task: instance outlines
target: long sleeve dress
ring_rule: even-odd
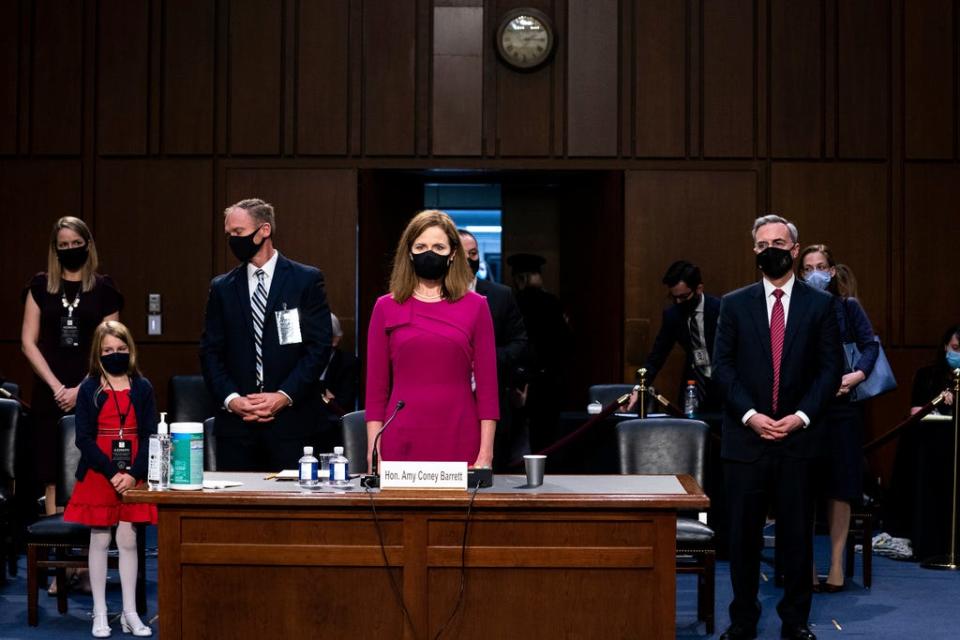
[[[411,298],[399,305],[389,294],[379,298],[373,310],[368,332],[365,409],[367,421],[383,421],[392,416],[399,400],[405,404],[381,438],[381,455],[384,460],[455,461],[474,462],[480,450],[480,420],[498,420],[499,412],[495,338],[489,308],[483,296],[470,292],[455,302],[442,301],[430,303]]]

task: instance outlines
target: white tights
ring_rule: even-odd
[[[130,522],[120,521],[117,526],[116,541],[119,552],[119,568],[124,612],[136,612],[136,586],[138,567],[136,531]],[[111,529],[95,527],[91,529],[89,552],[89,573],[95,613],[107,613],[106,601],[107,555],[111,539]]]

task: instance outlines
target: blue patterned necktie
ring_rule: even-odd
[[[258,269],[255,273],[258,281],[252,300],[252,311],[255,341],[257,386],[262,392],[263,386],[263,368],[262,345],[264,320],[267,295],[264,283],[265,273],[262,269]]]

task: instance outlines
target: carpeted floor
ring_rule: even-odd
[[[853,583],[842,593],[815,595],[810,621],[811,627],[819,638],[911,639],[926,640],[960,638],[960,573],[923,570],[916,563],[895,561],[874,556],[873,588],[868,591],[861,587],[859,558]],[[26,622],[26,578],[25,559],[21,556],[18,574],[0,588],[0,640],[46,640],[90,637],[90,595],[72,594],[69,599],[69,612],[61,616],[56,609],[56,599],[40,594],[40,625],[33,629]],[[678,577],[677,600],[677,638],[705,638],[704,624],[697,624],[695,577],[683,575]],[[774,608],[781,594],[772,582],[761,582],[760,598],[763,610],[759,631],[761,638],[778,638],[780,625]],[[719,562],[717,571],[716,638],[728,625],[727,607],[731,594],[727,562]],[[147,560],[148,603],[151,617],[156,614],[156,559],[154,555]],[[119,577],[112,571],[108,587],[108,603],[111,612],[120,611]],[[825,569],[826,540],[818,537],[817,554],[821,569]],[[148,532],[147,548],[156,548],[155,528]],[[114,637],[122,637],[118,622],[113,622]]]

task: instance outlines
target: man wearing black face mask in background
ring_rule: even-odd
[[[644,365],[647,370],[646,382],[651,385],[676,343],[685,351],[685,367],[680,383],[677,405],[683,407],[683,397],[687,380],[695,380],[700,397],[699,412],[717,412],[720,407],[720,399],[713,381],[712,354],[720,303],[718,298],[705,294],[699,267],[685,260],[679,260],[670,265],[661,282],[668,287],[668,296],[672,303],[663,311],[661,326]]]
[[[242,264],[211,282],[200,352],[202,370],[207,386],[222,409],[216,418],[218,466],[225,470],[277,470],[295,465],[305,445],[314,445],[319,435],[321,393],[318,389],[320,373],[330,358],[332,328],[321,271],[289,260],[274,249],[275,214],[272,206],[260,199],[246,199],[227,208],[224,213],[225,227],[231,251]]]
[[[509,287],[487,280],[481,280],[476,277],[480,264],[479,248],[475,235],[463,229],[458,229],[463,249],[474,276],[473,289],[486,298],[493,321],[496,342],[500,414],[495,439],[494,467],[497,472],[504,470],[510,462],[529,450],[529,443],[519,441],[523,436],[520,429],[514,430],[510,402],[510,393],[514,385],[514,373],[524,357],[527,345],[527,336],[522,317],[512,291]]]
[[[819,419],[841,383],[842,350],[832,297],[794,278],[792,266],[799,252],[797,227],[777,215],[758,217],[753,226],[754,251],[763,280],[723,296],[713,359],[714,375],[725,397],[721,445],[729,523],[729,551],[733,600],[729,608],[731,624],[720,640],[755,639],[760,613],[758,594],[762,532],[769,504],[775,504],[777,557],[781,561],[784,578],[784,595],[777,608],[782,621],[781,637],[799,640],[816,640],[807,624],[813,592],[811,579],[813,511],[812,463],[823,443]]]

